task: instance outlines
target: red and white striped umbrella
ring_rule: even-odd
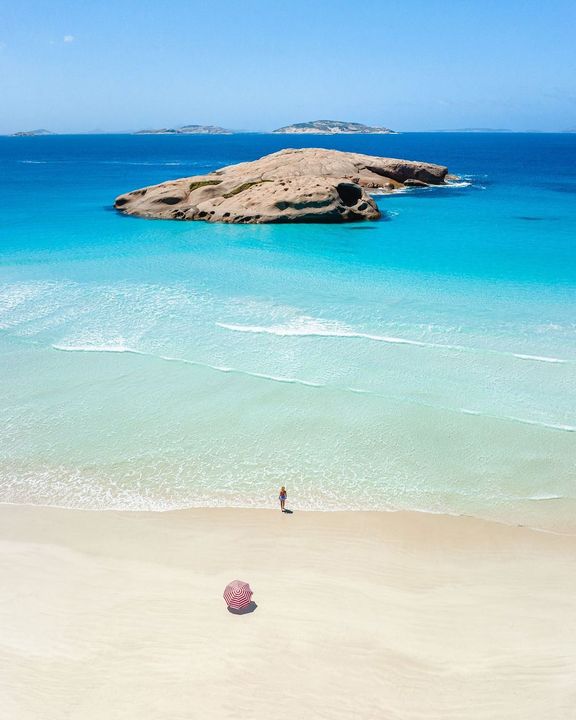
[[[248,583],[240,580],[234,580],[227,585],[224,591],[223,596],[229,608],[236,609],[241,609],[250,605],[253,592],[252,591]]]

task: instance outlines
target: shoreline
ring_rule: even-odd
[[[293,509],[290,514],[345,515],[372,515],[431,516],[449,520],[460,519],[504,528],[519,529],[566,538],[576,538],[576,531],[570,532],[549,528],[533,526],[525,523],[501,520],[467,513],[450,512],[446,510],[438,511],[413,508],[378,508],[374,509],[356,508],[331,509],[305,508]],[[38,504],[31,502],[13,502],[0,500],[0,514],[3,507],[14,508],[22,508],[79,513],[109,514],[132,514],[159,515],[202,512],[227,512],[274,513],[279,511],[271,505],[263,506],[253,505],[192,505],[181,507],[153,508],[148,509],[136,508],[125,508],[75,507],[53,504],[55,505]],[[534,498],[533,502],[551,502],[568,500],[570,498],[558,497]]]
[[[576,673],[576,538],[466,517],[413,512],[345,511],[281,513],[277,510],[199,509],[160,512],[69,510],[2,504],[0,508],[0,620],[4,629],[0,645],[3,704],[8,715],[24,720],[40,717],[124,720],[199,716],[225,719],[241,711],[248,718],[326,717],[331,718],[452,718],[528,720],[569,720],[573,711],[573,680]],[[236,577],[251,582],[257,609],[241,618],[227,612],[221,595],[225,584]]]

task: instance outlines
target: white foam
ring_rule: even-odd
[[[559,424],[522,418],[511,416],[504,416],[502,419],[525,424],[537,426],[554,430],[558,430],[566,432],[576,432],[576,426],[565,424]]]
[[[472,181],[461,180],[463,181],[446,181],[445,185],[441,186],[437,187],[460,188],[468,187],[472,185]]]
[[[367,190],[371,196],[386,197],[418,191],[430,191],[454,188],[461,188],[470,187],[473,183],[468,180],[459,180],[457,181],[447,181],[443,184],[439,185],[417,186],[411,187],[402,186],[391,191],[382,190],[377,188]]]
[[[552,423],[544,421],[522,418],[514,416],[500,416],[482,412],[477,410],[465,408],[460,408],[459,411],[463,414],[490,418],[491,419],[500,420],[525,424],[532,425],[548,429],[558,430],[566,432],[576,432],[576,426],[566,424]]]
[[[104,161],[99,161],[99,164],[113,165],[144,166],[160,167],[167,166],[197,165],[197,163],[172,162],[152,161],[141,161],[108,160]]]
[[[0,329],[16,328],[41,317],[45,317],[50,314],[60,306],[60,301],[56,298],[60,285],[52,282],[33,282],[7,285],[0,289]]]
[[[87,344],[77,345],[53,344],[52,348],[58,351],[67,352],[91,352],[114,353],[127,353],[156,359],[161,361],[179,363],[197,367],[201,367],[219,372],[242,375],[281,383],[302,385],[309,387],[324,387],[324,385],[311,381],[295,378],[248,371],[226,366],[213,365],[208,363],[170,356],[149,353],[130,348],[123,345],[99,345]]]
[[[376,188],[372,189],[366,189],[370,196],[375,197],[388,197],[392,195],[403,194],[407,192],[410,188],[402,187],[396,189],[392,191],[381,189]]]
[[[470,353],[484,353],[512,357],[524,360],[557,364],[563,364],[569,361],[556,357],[542,356],[486,349],[486,350],[457,345],[434,343],[399,337],[360,332],[336,322],[323,321],[304,316],[299,321],[282,325],[261,326],[216,322],[217,327],[237,332],[275,335],[281,337],[305,337],[309,336],[343,338],[353,338],[392,344]]]
[[[131,349],[122,344],[102,344],[104,345],[88,344],[68,345],[62,344],[53,344],[52,348],[59,351],[68,352],[94,352],[117,353],[131,353],[141,355],[145,355],[145,353]]]
[[[512,353],[513,356],[519,359],[557,364],[563,364],[567,362],[567,361],[559,358],[546,356],[540,356],[524,354]]]
[[[297,323],[283,325],[259,326],[232,324],[217,322],[216,325],[222,328],[237,332],[260,334],[269,334],[284,337],[304,337],[309,336],[326,337],[356,338],[395,344],[403,344],[426,347],[444,347],[438,345],[402,338],[359,332],[337,323],[333,323],[316,320],[313,318],[303,317]]]

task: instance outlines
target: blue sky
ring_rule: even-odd
[[[267,130],[293,122],[322,118],[350,120],[384,125],[404,131],[467,127],[558,130],[576,126],[576,2],[572,0],[363,0],[285,0],[223,0],[208,2],[193,0],[0,0],[0,132],[43,127],[58,131],[125,130],[196,123],[215,124],[238,129]]]

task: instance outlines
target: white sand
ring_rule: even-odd
[[[12,720],[189,720],[193,718],[316,718],[566,720],[576,718],[576,539],[466,519],[398,513],[296,513],[285,517],[278,511],[198,510],[164,514],[96,513],[0,505],[0,717]],[[228,614],[221,595],[225,584],[236,577],[251,582],[257,611],[244,617]]]

